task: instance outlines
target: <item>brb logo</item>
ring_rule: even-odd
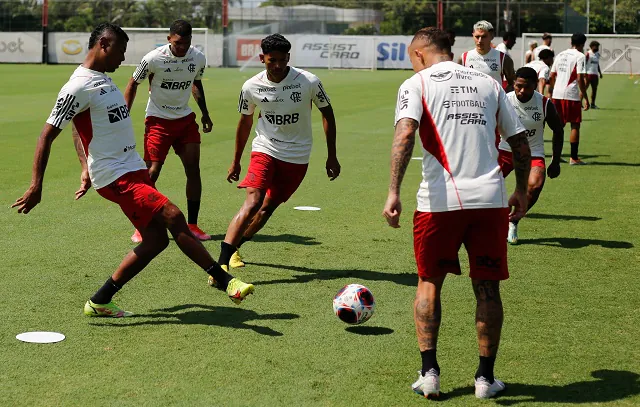
[[[113,105],[108,107],[108,115],[110,123],[116,123],[121,121],[129,117],[129,111],[126,105],[117,106],[119,105]]]
[[[265,114],[265,118],[266,118],[268,122],[274,125],[281,125],[294,124],[298,122],[299,118],[299,113],[294,113],[292,114],[286,114],[282,115],[274,114]]]
[[[399,43],[395,42],[391,43],[383,42],[378,44],[377,48],[378,54],[377,61],[384,61],[388,60],[395,61],[403,61],[408,58],[407,53],[407,45],[404,43]]]
[[[191,81],[181,81],[183,82],[177,81],[163,80],[161,84],[161,88],[163,89],[172,90],[181,90],[188,89],[191,84]]]

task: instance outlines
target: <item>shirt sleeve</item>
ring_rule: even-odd
[[[504,91],[500,86],[499,91],[499,105],[497,118],[499,123],[497,123],[499,132],[503,140],[509,139],[508,138],[526,130],[524,126],[521,123],[514,108],[508,100]]]
[[[149,74],[153,74],[154,72],[152,61],[152,53],[148,53],[142,60],[134,72],[132,76],[137,83],[141,83],[147,78]]]
[[[246,82],[240,93],[238,105],[238,112],[239,112],[245,115],[251,115],[254,113],[256,105],[253,100],[250,88]]]
[[[539,79],[543,79],[543,78],[547,81],[549,81],[550,74],[550,70],[548,66],[545,65],[540,71],[539,74]]]
[[[586,60],[585,56],[582,54],[578,56],[576,63],[576,69],[578,74],[586,74]]]
[[[64,129],[73,119],[77,114],[84,111],[88,108],[90,97],[90,93],[84,87],[81,81],[75,80],[65,84],[59,93],[54,107],[49,117],[46,122],[51,125],[60,129]]]
[[[422,93],[421,86],[417,86],[414,79],[412,78],[403,83],[399,89],[397,98],[397,102],[395,112],[395,118],[394,125],[398,123],[399,120],[406,118],[413,119],[420,123],[423,114]]]
[[[330,99],[323,87],[323,86],[319,78],[316,77],[311,80],[312,90],[312,100],[318,109],[326,107],[330,105]]]
[[[194,80],[201,80],[204,74],[204,73],[206,66],[206,57],[203,55],[200,62],[200,67],[195,76]]]

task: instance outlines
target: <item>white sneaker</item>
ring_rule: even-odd
[[[419,376],[418,380],[412,384],[412,388],[414,392],[427,398],[431,397],[439,397],[440,393],[440,380],[439,375],[435,369],[431,369],[423,375],[418,370]]]
[[[507,241],[510,244],[514,245],[518,243],[518,225],[511,222],[509,222],[509,228],[508,232]]]
[[[475,380],[475,397],[482,399],[487,399],[495,396],[506,388],[505,384],[498,379],[494,379],[494,382],[490,384],[488,380],[481,376]]]

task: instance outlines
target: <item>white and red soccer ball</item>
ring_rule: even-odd
[[[373,295],[367,287],[359,284],[349,284],[342,288],[335,296],[333,300],[333,306],[334,312],[340,320],[348,324],[361,324],[370,319],[374,312],[375,302]]]

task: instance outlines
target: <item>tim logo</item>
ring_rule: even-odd
[[[439,71],[432,73],[430,76],[431,80],[435,81],[436,82],[441,82],[446,81],[452,78],[453,74],[451,71]]]
[[[265,117],[270,124],[277,125],[281,125],[294,124],[299,121],[299,116],[298,112],[293,114],[286,114],[282,115],[272,114],[266,114]]]
[[[129,117],[129,111],[127,107],[123,105],[124,106],[117,106],[114,108],[108,111],[109,122],[112,123],[116,123],[121,121]]]
[[[477,87],[465,86],[451,86],[450,89],[451,89],[451,93],[456,94],[467,94],[478,93]]]
[[[408,90],[404,90],[400,95],[399,103],[400,109],[401,110],[407,109],[409,101],[408,98],[409,91]]]
[[[500,269],[501,267],[501,258],[495,258],[495,259],[488,256],[477,256],[476,259],[476,267],[479,267],[495,269]]]
[[[163,89],[172,90],[181,90],[188,89],[191,84],[191,81],[181,81],[183,82],[177,81],[163,80],[161,84],[161,88]]]

